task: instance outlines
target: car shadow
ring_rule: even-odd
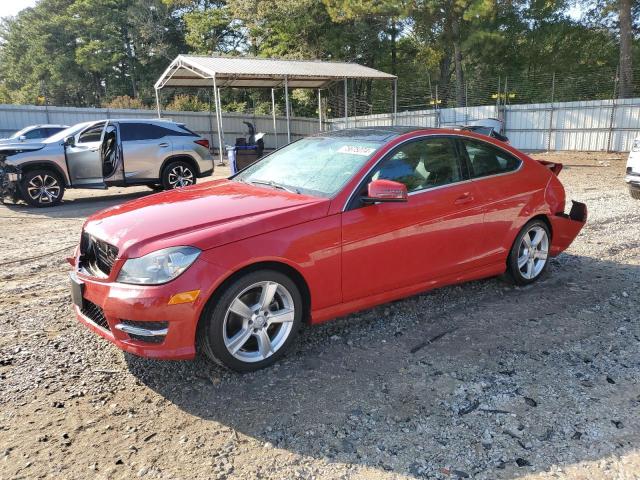
[[[639,447],[640,423],[636,373],[640,338],[637,315],[640,267],[565,254],[552,261],[550,271],[536,285],[515,287],[501,277],[444,288],[364,311],[317,327],[303,329],[294,349],[284,360],[265,370],[243,375],[221,369],[198,357],[194,362],[162,362],[125,355],[130,372],[142,382],[184,411],[205,421],[216,421],[254,438],[292,452],[332,462],[355,464],[419,478],[448,475],[466,477],[512,478],[538,472],[633,451]]]
[[[5,203],[4,206],[10,211],[16,214],[25,215],[21,218],[29,218],[28,216],[53,219],[83,219],[92,214],[100,210],[114,206],[125,202],[150,195],[156,193],[151,190],[146,191],[138,191],[108,195],[92,196],[68,199],[63,199],[62,203],[54,207],[38,208],[32,207],[24,203]]]

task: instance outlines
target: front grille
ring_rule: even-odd
[[[117,258],[118,252],[117,248],[84,232],[83,232],[80,245],[80,267],[85,269],[90,275],[105,277],[109,275]]]
[[[129,337],[133,340],[149,343],[156,344],[161,344],[164,340],[166,336],[143,336],[130,333],[128,333]]]
[[[97,325],[107,330],[110,330],[109,326],[105,317],[102,308],[89,301],[85,299],[83,301],[83,306],[81,310],[81,313],[90,320]]]

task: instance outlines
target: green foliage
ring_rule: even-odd
[[[579,22],[566,15],[574,0],[287,0],[64,0],[39,0],[36,5],[0,22],[0,102],[132,108],[155,105],[153,84],[177,53],[248,55],[357,62],[398,75],[400,108],[423,108],[434,105],[436,91],[441,106],[488,103],[507,78],[508,88],[518,101],[548,101],[554,73],[557,99],[609,97],[619,60],[618,0],[581,0],[586,15]],[[348,108],[355,113],[391,110],[389,84],[359,80],[348,85],[357,98]],[[270,91],[242,91],[225,89],[221,97],[225,110],[271,114]],[[206,111],[211,108],[208,91],[182,91],[169,99],[168,109]],[[317,116],[317,97],[314,91],[292,91],[291,105],[294,115]],[[630,0],[635,35],[630,53],[635,65],[640,65],[640,0]],[[336,116],[343,115],[342,85],[335,85],[325,96],[327,108]],[[281,89],[276,92],[277,107],[282,114],[284,102]]]
[[[196,96],[183,94],[174,96],[170,103],[164,106],[165,109],[171,111],[209,111],[209,103],[203,101]]]
[[[107,102],[104,102],[102,106],[105,108],[120,109],[145,109],[150,108],[144,104],[140,98],[133,98],[127,95],[121,95],[113,98]]]

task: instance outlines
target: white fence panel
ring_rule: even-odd
[[[640,135],[640,98],[628,99],[513,105],[500,106],[484,106],[435,109],[398,113],[396,124],[431,128],[465,124],[471,121],[486,118],[500,118],[504,121],[505,133],[509,138],[512,145],[523,150],[573,150],[596,151],[630,151],[633,140]],[[389,114],[349,117],[348,126],[362,126],[393,125],[393,115]],[[344,119],[329,120],[331,128],[344,128]]]

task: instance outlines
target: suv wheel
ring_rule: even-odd
[[[216,299],[208,304],[201,317],[198,335],[199,346],[209,359],[239,372],[247,372],[257,370],[273,363],[289,349],[298,333],[302,322],[303,304],[301,295],[296,285],[288,276],[274,270],[259,270],[242,276],[229,285]]]
[[[640,188],[630,186],[629,188],[629,192],[632,198],[639,200],[640,200]]]
[[[39,207],[49,207],[59,204],[63,197],[65,188],[63,181],[58,173],[52,170],[45,169],[39,170],[28,171],[23,177],[20,183],[20,188],[22,197],[30,206]]]
[[[164,168],[161,179],[163,188],[167,190],[188,186],[196,183],[196,175],[193,168],[189,163],[182,161],[175,161],[170,163]]]

